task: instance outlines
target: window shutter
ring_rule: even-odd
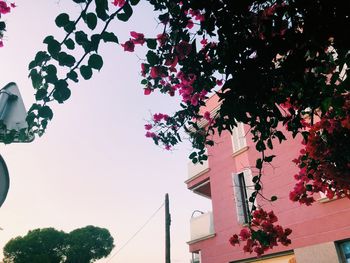
[[[250,169],[246,169],[248,170],[244,170],[243,175],[244,173],[244,178],[246,185],[246,187],[247,197],[249,201],[249,199],[254,191],[255,191],[254,186],[254,184],[252,180],[252,174]],[[253,205],[254,204],[248,201],[249,210],[251,211]],[[256,201],[255,199],[254,205],[256,206]]]
[[[240,224],[244,224],[245,223],[244,208],[243,204],[244,200],[242,200],[241,193],[241,188],[239,179],[238,174],[233,174],[233,181],[234,195],[236,207],[237,220]]]
[[[237,123],[237,127],[234,127],[233,131],[232,129],[232,136],[233,152],[236,152],[240,150],[246,146],[246,141],[244,128],[244,124],[242,123]]]

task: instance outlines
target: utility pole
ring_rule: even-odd
[[[171,263],[170,256],[170,230],[171,218],[169,210],[169,197],[168,192],[165,196],[165,263]]]

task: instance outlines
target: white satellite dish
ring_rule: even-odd
[[[5,200],[9,189],[9,175],[8,170],[6,164],[1,155],[0,156],[0,207],[1,207]]]
[[[0,128],[0,142],[2,142],[4,134],[15,131],[15,135],[17,133],[13,142],[30,142],[34,140],[34,135],[30,134],[27,129],[28,125],[26,121],[27,113],[19,90],[16,83],[11,82],[4,87],[0,91],[0,123],[4,124],[6,128]],[[24,140],[19,140],[18,136],[19,132],[24,130],[26,131],[26,135]]]

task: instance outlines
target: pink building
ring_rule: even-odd
[[[300,140],[293,140],[289,134],[285,133],[287,140],[280,146],[278,142],[274,142],[274,153],[277,157],[273,161],[272,166],[264,166],[263,195],[268,198],[274,195],[278,197],[277,201],[271,203],[259,197],[256,204],[267,211],[274,210],[279,220],[279,224],[294,230],[290,236],[292,244],[286,247],[281,245],[261,258],[255,258],[254,254],[244,253],[242,247],[229,245],[229,239],[234,233],[238,233],[247,221],[246,212],[248,203],[246,199],[252,189],[251,177],[256,173],[255,164],[259,156],[251,139],[251,135],[246,126],[239,124],[232,135],[227,132],[214,138],[215,146],[208,148],[208,161],[201,165],[189,164],[187,185],[188,189],[199,195],[210,199],[213,211],[204,213],[194,213],[190,223],[191,237],[188,243],[193,263],[273,262],[278,263],[323,263],[350,262],[350,200],[346,198],[330,200],[322,196],[310,207],[289,201],[289,193],[295,184],[293,175],[297,173],[298,169],[291,161],[298,156],[301,145]],[[217,110],[217,99],[214,95],[208,102],[207,110],[213,112]]]

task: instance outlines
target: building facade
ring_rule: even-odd
[[[242,246],[230,246],[229,239],[235,233],[239,233],[241,228],[247,223],[247,210],[249,194],[253,189],[251,178],[256,173],[255,164],[259,154],[256,150],[247,126],[240,123],[231,136],[229,132],[214,136],[215,146],[207,148],[208,160],[201,165],[196,165],[189,163],[186,183],[189,190],[211,201],[212,211],[207,212],[195,211],[192,216],[190,224],[191,236],[188,243],[193,263],[231,263],[235,262],[288,263],[331,263],[341,262],[350,263],[350,200],[346,198],[330,200],[320,195],[317,201],[311,206],[302,205],[289,200],[289,193],[295,185],[294,175],[298,172],[298,167],[291,161],[297,157],[302,146],[298,138],[292,139],[290,134],[284,133],[288,140],[281,144],[274,142],[273,152],[276,156],[271,165],[264,165],[263,188],[263,195],[267,198],[278,196],[277,202],[270,202],[258,197],[256,205],[267,211],[273,210],[278,218],[278,224],[293,229],[291,236],[292,244],[287,247],[280,245],[259,259],[255,258],[254,254],[244,253]],[[207,110],[215,112],[218,104],[215,95],[207,102]]]

